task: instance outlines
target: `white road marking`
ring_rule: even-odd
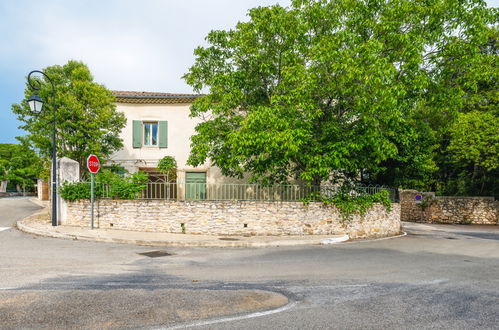
[[[162,329],[170,330],[179,329],[183,329],[193,327],[198,327],[215,324],[220,323],[236,321],[253,318],[265,316],[282,312],[290,309],[296,305],[296,301],[291,303],[277,309],[272,310],[263,312],[258,312],[245,315],[241,316],[222,318],[205,321],[194,322],[177,326],[165,328],[159,328]]]
[[[0,227],[0,231],[2,231],[7,230],[13,228],[11,227]]]

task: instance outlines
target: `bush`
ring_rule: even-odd
[[[68,182],[64,182],[59,191],[63,199],[67,201],[73,201],[83,199],[90,199],[91,191],[91,184],[88,182],[76,182],[72,183]],[[94,188],[94,197],[97,198],[101,197],[103,193],[102,185],[96,184]]]
[[[376,203],[379,203],[383,205],[387,211],[391,211],[392,207],[391,200],[390,202],[388,191],[384,190],[374,194],[364,194],[356,196],[346,193],[341,193],[337,195],[330,200],[324,201],[325,203],[329,202],[334,204],[342,216],[343,220],[348,220],[355,214],[365,215],[370,208]]]
[[[118,176],[118,180],[116,177],[109,183],[110,189],[110,197],[118,199],[133,199],[137,198],[138,194],[147,188],[148,175],[142,172],[137,172],[127,176]]]
[[[325,196],[320,193],[315,193],[310,195],[309,198],[301,199],[305,204],[309,204],[311,200],[320,201],[326,205],[333,204],[338,210],[343,220],[347,220],[351,219],[353,215],[358,214],[364,216],[375,203],[379,203],[383,205],[387,211],[391,211],[392,207],[392,203],[389,197],[389,193],[386,189],[374,194],[360,193],[355,191],[351,186],[346,185],[330,195]]]
[[[108,197],[119,199],[133,199],[137,198],[138,194],[147,188],[148,175],[139,171],[139,172],[124,176],[109,170],[104,170],[95,177],[94,195],[96,199],[104,195],[104,188],[108,187]],[[91,189],[91,184],[88,182],[77,182],[73,183],[65,182],[60,189],[60,193],[62,198],[68,201],[72,201],[84,199],[90,199]]]

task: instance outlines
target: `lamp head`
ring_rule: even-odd
[[[35,90],[35,94],[30,97],[27,101],[29,105],[32,112],[37,114],[41,112],[43,106],[43,102],[42,98],[38,96],[36,91]]]

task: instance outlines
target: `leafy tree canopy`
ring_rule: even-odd
[[[79,161],[81,170],[85,168],[85,161],[89,154],[95,154],[104,160],[115,151],[123,146],[119,134],[125,123],[125,118],[123,114],[116,111],[113,94],[103,86],[95,82],[87,66],[81,62],[75,61],[70,61],[62,66],[56,65],[48,67],[42,70],[53,80],[55,87],[56,121],[57,135],[56,140],[58,157],[66,157]],[[28,84],[25,90],[25,98],[21,103],[12,105],[12,110],[24,124],[20,127],[29,133],[18,139],[32,146],[39,151],[41,156],[45,158],[52,158],[53,107],[52,89],[49,82],[44,77],[40,77],[38,81],[41,85],[38,95],[44,100],[44,110],[38,115],[32,114],[26,101],[33,93]]]
[[[497,11],[495,21],[481,34],[473,34],[473,38],[467,39],[454,37],[446,51],[444,59],[435,66],[435,78],[428,94],[427,100],[426,118],[439,137],[439,143],[435,158],[438,170],[435,174],[435,181],[432,188],[442,195],[488,195],[499,196],[499,173],[497,156],[499,148],[498,134],[499,110],[499,92],[497,79],[499,71],[497,56],[499,52],[498,44]]]
[[[431,123],[419,120],[429,105],[448,104],[436,110],[444,113],[450,106],[459,107],[453,97],[439,79],[449,68],[440,64],[457,58],[457,62],[476,61],[476,49],[486,41],[490,24],[495,21],[495,13],[480,0],[434,0],[426,1],[404,0],[366,1],[356,0],[295,0],[289,8],[277,6],[256,8],[249,11],[249,20],[228,31],[211,31],[206,39],[209,45],[195,49],[196,61],[184,78],[197,91],[210,90],[206,95],[196,100],[191,109],[191,115],[206,118],[196,128],[197,133],[192,139],[192,148],[189,164],[198,165],[209,159],[226,175],[239,176],[246,172],[253,174],[251,180],[267,182],[281,182],[293,177],[315,183],[332,178],[332,174],[342,173],[356,178],[361,171],[375,175],[395,166],[400,175],[409,175],[411,166],[430,172],[436,169],[431,153],[438,138],[431,129]],[[429,89],[442,91],[429,94]]]
[[[0,183],[1,181],[0,191],[6,191],[7,183],[10,182],[15,185],[34,184],[42,169],[42,163],[40,159],[34,151],[23,145],[3,143],[0,143]]]

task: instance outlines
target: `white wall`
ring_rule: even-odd
[[[184,181],[185,177],[185,172],[196,171],[207,172],[207,183],[222,182],[242,182],[232,178],[222,177],[219,169],[215,167],[211,167],[209,162],[197,167],[193,167],[186,164],[190,153],[190,137],[195,134],[195,127],[202,119],[189,117],[190,109],[190,104],[137,104],[117,103],[117,110],[124,113],[127,121],[121,133],[121,137],[125,147],[111,156],[111,161],[119,164],[125,167],[129,172],[136,172],[139,167],[145,167],[156,168],[159,160],[166,156],[172,156],[176,159],[178,166],[178,171],[177,176],[179,181]],[[164,120],[168,121],[168,148],[163,148],[148,146],[149,147],[134,148],[132,143],[133,137],[133,120],[148,121],[157,121]]]

